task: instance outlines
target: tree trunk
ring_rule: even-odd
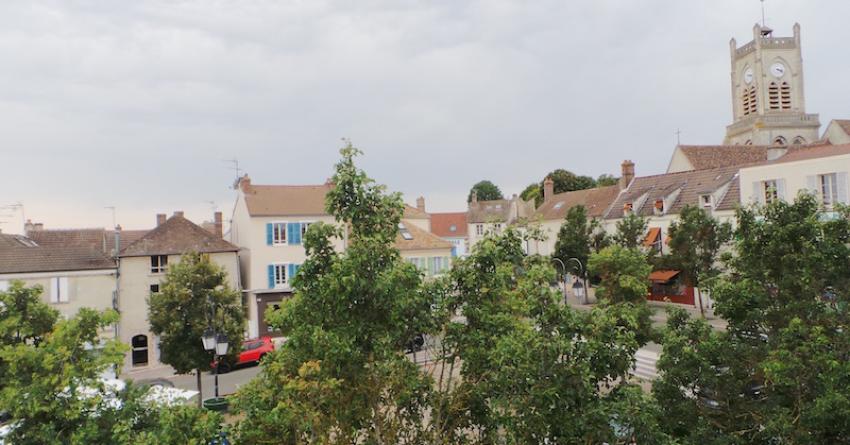
[[[197,389],[199,393],[198,396],[198,408],[202,408],[203,399],[202,388],[202,376],[201,372],[199,368],[197,368],[196,371],[196,375]]]
[[[701,317],[701,318],[705,319],[705,314],[703,305],[702,296],[700,290],[696,287],[694,287],[694,291],[697,295]]]

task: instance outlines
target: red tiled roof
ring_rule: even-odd
[[[664,283],[669,281],[673,278],[680,273],[680,271],[672,270],[657,270],[659,271],[654,271],[650,274],[649,278],[651,281]]]
[[[657,242],[660,236],[661,228],[654,227],[649,230],[642,244],[646,247],[650,247]]]
[[[455,237],[460,238],[468,236],[467,229],[467,212],[453,212],[451,213],[431,213],[431,232],[440,237],[447,238],[451,238]]]
[[[783,156],[770,163],[783,163],[834,156],[850,154],[850,144],[844,144],[842,145],[831,145],[805,146],[791,149]]]
[[[156,255],[169,255],[182,254],[190,251],[203,253],[226,252],[238,252],[238,247],[216,236],[182,216],[175,215],[162,224],[147,233],[142,237],[121,250],[120,256],[124,257]]]
[[[679,145],[678,147],[687,158],[694,170],[699,170],[733,166],[766,161],[769,146],[737,145]]]
[[[567,213],[570,208],[580,205],[584,206],[587,211],[588,217],[593,218],[597,218],[602,217],[605,212],[618,195],[620,191],[618,184],[613,186],[599,187],[589,189],[565,192],[557,194],[548,200],[544,201],[534,214],[545,220],[561,220],[565,218]]]

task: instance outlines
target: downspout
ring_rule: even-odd
[[[119,255],[120,249],[120,226],[115,226],[115,242],[113,256],[116,265],[115,280],[115,288],[113,298],[113,309],[119,313],[119,317],[114,326],[115,339],[120,340],[119,330],[120,328],[120,295],[119,291],[120,271],[120,259]]]

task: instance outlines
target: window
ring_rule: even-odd
[[[821,202],[824,207],[830,207],[838,201],[838,192],[837,175],[834,173],[828,174],[818,175],[818,183],[819,187],[818,191],[820,196]]]
[[[68,288],[68,277],[56,277],[50,279],[50,303],[65,303],[69,301]]]
[[[755,85],[744,89],[742,93],[742,110],[744,115],[756,114],[757,110],[757,98]]]
[[[655,201],[654,210],[654,214],[659,215],[665,214],[664,213],[665,208],[664,204],[664,200],[662,199],[658,199]]]
[[[783,146],[787,145],[787,141],[784,137],[780,136],[779,136],[774,139],[773,144],[776,145]]]
[[[713,200],[712,195],[708,194],[705,194],[700,196],[700,204],[702,208],[707,209],[709,210],[713,208]]]
[[[403,223],[399,223],[398,226],[401,235],[404,240],[412,240],[413,238],[412,234],[409,231]]]
[[[502,227],[501,223],[495,223],[493,227],[494,227],[494,231],[497,233],[500,233],[502,228]]]
[[[483,224],[477,224],[476,227],[476,234],[479,235],[483,235],[484,233],[484,228]]]
[[[150,293],[152,294],[159,293],[160,291],[160,285],[158,284],[151,284],[149,288],[150,288]]]
[[[273,245],[283,245],[287,243],[287,223],[272,223],[273,233]]]
[[[286,285],[287,281],[287,264],[275,264],[274,267],[274,287],[280,287]]]
[[[148,338],[144,335],[137,335],[132,337],[131,341],[132,353],[132,366],[144,366],[148,365]]]
[[[426,258],[420,257],[410,257],[405,260],[415,266],[419,271],[426,272],[427,270],[427,263]]]
[[[624,216],[630,215],[632,213],[633,207],[633,203],[629,202],[625,203],[624,202],[623,211]]]
[[[793,144],[796,145],[804,145],[806,144],[806,140],[802,136],[798,136],[793,140]]]
[[[768,180],[763,182],[764,203],[770,203],[778,199],[778,185],[776,180]]]
[[[431,272],[435,275],[444,273],[449,267],[449,257],[432,257],[431,259],[433,264]]]
[[[791,102],[790,85],[786,82],[782,82],[780,89],[780,105],[782,110],[791,110]]]
[[[775,82],[771,82],[768,87],[769,105],[769,110],[780,110],[780,90],[779,85]]]
[[[302,222],[301,224],[300,222],[301,230],[301,234],[302,238],[304,237],[308,228],[312,223],[308,222]]]
[[[151,257],[151,273],[157,274],[158,273],[165,273],[167,269],[168,259],[167,255],[156,255]]]

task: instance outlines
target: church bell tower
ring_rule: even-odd
[[[803,78],[803,68],[800,41],[800,26],[796,23],[793,28],[793,37],[774,37],[771,28],[756,24],[753,29],[753,40],[739,48],[734,38],[730,41],[731,63],[731,85],[733,109],[733,123],[728,126],[724,143],[728,145],[794,145],[810,143],[818,139],[820,124],[818,114],[806,114]]]

